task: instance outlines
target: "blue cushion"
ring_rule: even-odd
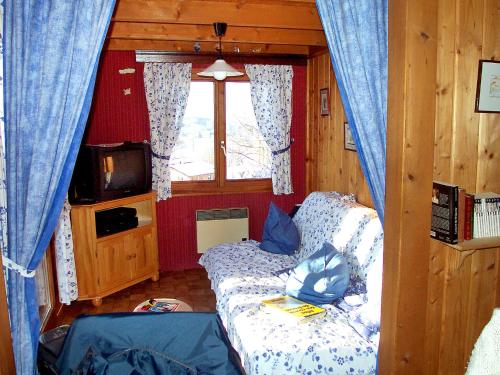
[[[272,202],[270,204],[268,216],[265,222],[263,230],[262,242],[259,246],[261,249],[272,253],[291,255],[298,249],[300,242],[300,237],[297,229],[294,223],[290,217]]]
[[[297,265],[291,272],[286,284],[286,293],[301,300],[314,304],[330,304],[335,300],[343,296],[349,284],[349,273],[347,263],[344,257],[329,243],[325,242],[320,250],[317,251]]]

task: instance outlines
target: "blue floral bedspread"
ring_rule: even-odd
[[[381,266],[383,233],[375,211],[358,204],[348,196],[332,195],[333,193],[312,193],[306,200],[294,219],[302,238],[302,244],[297,254],[290,256],[267,253],[258,248],[258,242],[254,241],[218,245],[210,249],[200,258],[200,262],[206,269],[217,298],[217,309],[227,330],[232,345],[238,351],[247,374],[375,374],[378,340],[378,328],[366,329],[364,321],[359,330],[359,313],[368,310],[379,318],[380,310]],[[284,295],[287,274],[286,270],[294,266],[325,242],[330,241],[347,259],[351,275],[351,283],[345,298],[332,305],[323,305],[327,310],[327,316],[305,323],[285,322],[261,307],[261,300]],[[366,287],[367,279],[372,287]],[[374,297],[374,291],[380,295]]]

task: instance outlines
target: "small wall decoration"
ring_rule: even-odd
[[[488,60],[479,60],[478,79],[476,97],[475,112],[482,112],[491,113],[500,112],[500,61]]]
[[[320,90],[320,115],[322,116],[326,116],[330,114],[330,108],[329,95],[328,88],[324,88]]]
[[[356,147],[350,128],[348,122],[344,122],[344,149],[352,151],[356,151]]]
[[[119,74],[123,74],[121,75],[128,74],[134,74],[135,72],[135,68],[125,68],[123,69],[119,69]]]

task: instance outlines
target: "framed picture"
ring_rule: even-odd
[[[480,60],[478,70],[478,78],[476,95],[475,112],[480,112],[493,113],[500,112],[500,61],[488,60]]]
[[[330,110],[329,95],[328,88],[324,88],[320,90],[320,115],[322,116],[326,116],[330,114]]]
[[[355,151],[356,151],[356,147],[355,144],[348,122],[344,122],[344,147],[346,150]]]

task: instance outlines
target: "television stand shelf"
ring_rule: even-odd
[[[150,278],[154,281],[159,280],[159,274],[156,219],[155,192],[85,205],[72,205],[71,213],[75,258],[79,295],[78,300],[91,300],[96,307],[102,303],[102,298],[137,283]],[[96,231],[95,212],[102,211],[120,207],[129,207],[137,209],[138,227],[107,235],[97,236]]]

